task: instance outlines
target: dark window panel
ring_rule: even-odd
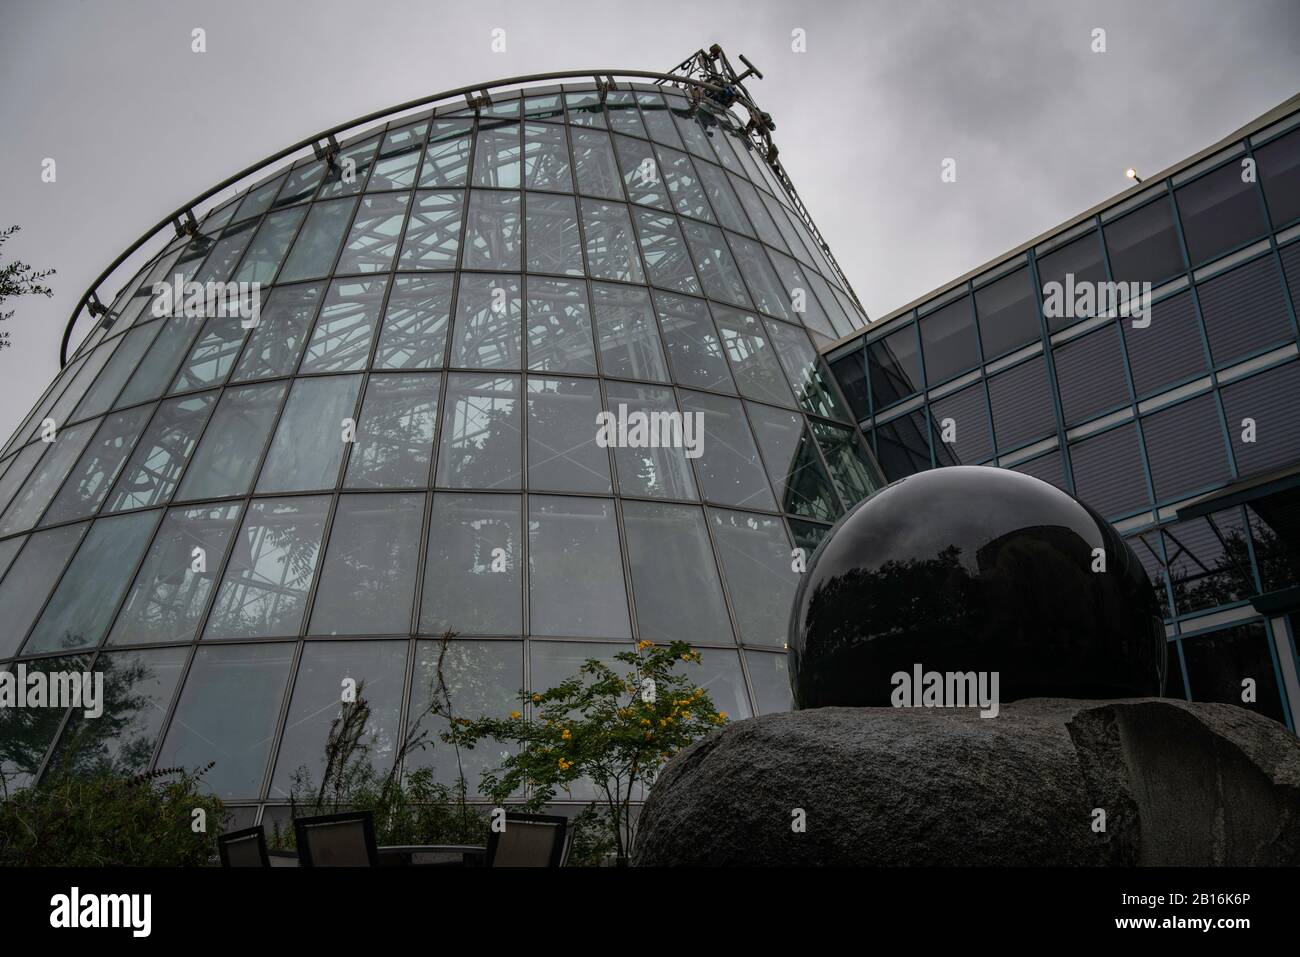
[[[1189,256],[1194,266],[1211,260],[1264,235],[1268,228],[1254,181],[1243,182],[1243,168],[1239,159],[1233,161],[1181,187],[1175,194]]]
[[[344,483],[347,488],[419,488],[428,484],[437,416],[438,398],[441,376],[436,373],[372,375],[367,385]]]
[[[668,186],[651,144],[645,141],[616,134],[613,138],[622,180],[629,199],[632,203],[650,206],[669,212],[674,207],[668,196]]]
[[[1252,574],[1247,532],[1240,507],[1166,526],[1162,530],[1169,575],[1177,611],[1180,615],[1241,601],[1255,594],[1254,578]]]
[[[1240,706],[1285,724],[1284,708],[1268,646],[1268,635],[1263,623],[1251,623],[1208,634],[1184,638],[1182,642],[1192,700],[1218,702]],[[1242,702],[1243,680],[1248,678],[1255,680],[1257,700],[1253,703]]]
[[[1272,256],[1265,256],[1200,284],[1197,291],[1212,355],[1216,366],[1222,366],[1269,346],[1295,340],[1295,334],[1288,311],[1280,275]]]
[[[153,406],[142,406],[107,416],[43,517],[42,524],[49,525],[91,515],[96,511],[105,499],[154,410]]]
[[[460,277],[450,363],[453,367],[518,369],[522,367],[522,302],[520,278],[516,276],[499,276],[467,274]]]
[[[1110,261],[1112,277],[1115,281],[1159,283],[1186,269],[1175,231],[1170,201],[1163,196],[1155,201],[1106,225],[1104,231]]]
[[[870,415],[864,350],[858,349],[830,363],[831,369],[852,410],[855,420],[861,421]]]
[[[571,196],[554,196],[530,192],[527,196],[526,236],[528,253],[527,270],[533,272],[580,276],[584,274],[581,239],[575,202]]]
[[[476,136],[476,141],[472,185],[483,187],[518,188],[521,184],[521,145],[519,124],[511,122],[482,121]]]
[[[867,348],[867,363],[869,368],[871,393],[874,408],[878,411],[921,390],[921,366],[915,325],[909,324],[903,328],[869,344]]]
[[[1121,345],[1121,332],[1116,324],[1112,323],[1060,346],[1052,352],[1065,426],[1069,428],[1130,403],[1131,399]],[[1139,337],[1147,329],[1132,331]]]
[[[287,251],[296,234],[307,210],[304,205],[290,209],[282,210],[272,214],[263,221],[232,279],[236,282],[256,282],[268,285],[276,275]]]
[[[1300,456],[1300,362],[1291,362],[1223,387],[1222,396],[1229,437],[1239,473],[1242,477],[1260,474],[1295,462]],[[1244,421],[1249,418],[1254,422],[1254,442],[1246,442],[1244,436],[1249,424]]]
[[[434,120],[432,126],[418,183],[419,187],[460,187],[466,185],[470,152],[472,120],[457,118]]]
[[[931,467],[925,412],[918,411],[897,418],[875,428],[875,437],[877,458],[887,480],[891,482]]]
[[[1151,305],[1151,323],[1144,328],[1135,328],[1130,320],[1121,323],[1135,390],[1139,398],[1156,394],[1181,383],[1198,377],[1208,371],[1200,325],[1190,291],[1185,291]]]
[[[716,329],[707,304],[701,300],[655,292],[654,301],[668,357],[676,383],[690,387],[732,394],[736,392],[722,342]]]
[[[161,403],[126,467],[122,472],[105,506],[105,511],[118,511],[163,504],[170,500],[216,402],[216,392],[170,400]]]
[[[813,432],[829,466],[836,487],[845,505],[850,507],[865,499],[873,492],[882,486],[876,465],[869,457],[856,430],[846,427],[836,426],[820,420],[813,420],[811,424]]]
[[[432,510],[419,627],[425,634],[440,634],[450,629],[460,634],[517,634],[523,632],[522,603],[522,526],[520,496],[503,495],[435,493]]]
[[[1131,423],[1087,438],[1070,447],[1070,456],[1077,496],[1108,519],[1115,519],[1149,507],[1151,503],[1147,488],[1141,450],[1135,424]]]
[[[236,382],[289,374],[296,368],[325,289],[322,283],[273,289],[264,305],[260,320],[240,358],[232,378]]]
[[[936,464],[940,466],[980,464],[993,455],[993,442],[983,383],[977,383],[932,403],[930,407],[931,427]],[[944,441],[945,435],[951,436],[951,441]]]
[[[518,375],[486,376],[469,373],[449,374],[444,403],[436,484],[443,487],[491,489],[517,489],[521,487],[521,438],[520,380]]]
[[[1221,483],[1231,478],[1231,474],[1217,402],[1213,393],[1208,393],[1159,411],[1142,419],[1142,428],[1157,501],[1167,502]]]
[[[995,436],[999,450],[1005,451],[1048,436],[1056,431],[1056,422],[1045,360],[1040,355],[989,378],[988,384]]]
[[[460,245],[462,213],[465,194],[463,190],[451,191],[417,191],[410,219],[407,225],[399,261],[399,269],[450,269],[455,268]],[[483,237],[479,236],[470,239],[482,241]]]
[[[368,194],[362,198],[335,270],[340,275],[359,273],[381,273],[389,270],[397,251],[411,196],[407,193]]]
[[[850,421],[850,413],[832,385],[830,376],[804,330],[796,326],[768,320],[766,325],[780,361],[793,388],[799,404],[805,411],[842,421]]]
[[[13,562],[0,586],[0,607],[5,608],[5,626],[0,631],[0,657],[6,658],[15,654],[81,539],[89,524],[65,526],[35,533],[27,537],[25,546]]]
[[[745,308],[749,308],[750,300],[736,263],[719,229],[694,222],[683,221],[683,227],[695,264],[706,294],[711,298]]]
[[[0,519],[0,537],[33,528],[84,451],[99,423],[92,420],[60,431],[52,444],[38,443],[36,447],[45,448],[46,452],[28,477],[21,492],[13,500]],[[0,510],[8,497],[6,488],[4,496],[0,498]]]
[[[669,375],[649,296],[646,290],[593,282],[592,289],[601,363],[605,376],[667,382]]]
[[[1296,129],[1254,150],[1259,177],[1269,209],[1270,218],[1274,227],[1278,229],[1300,217],[1300,129]]]
[[[68,710],[62,707],[26,708],[7,707],[0,710],[0,739],[5,740],[5,750],[0,756],[0,778],[4,779],[6,792],[11,793],[32,784]],[[83,672],[89,669],[90,661],[89,656],[44,659],[27,665],[28,674],[37,673],[52,675],[62,672]]]
[[[675,217],[670,214],[660,214],[650,209],[633,209],[633,217],[650,284],[675,291],[701,296],[701,287],[694,270],[685,240]]]
[[[394,279],[387,305],[374,363],[375,369],[430,369],[443,367],[450,313],[454,278],[450,275],[422,276],[399,276]]]
[[[595,278],[641,283],[645,281],[627,205],[619,203],[604,203],[583,198],[580,205],[585,239],[588,273]]]
[[[585,282],[547,279],[530,276],[527,280],[527,329],[528,369],[536,371],[564,373],[596,373],[596,364],[591,314]]]
[[[813,436],[803,418],[795,413],[751,403],[749,414],[770,480],[784,511],[827,522],[835,521],[842,511],[833,491],[831,481],[819,457]]]
[[[974,292],[984,357],[991,359],[1040,339],[1041,329],[1029,268],[1025,266]]]
[[[1296,542],[1283,523],[1281,533],[1262,515],[1249,505],[1247,509],[1255,557],[1264,593],[1291,587],[1300,582],[1300,542]],[[1269,516],[1275,513],[1270,509]]]
[[[1068,490],[1064,475],[1062,455],[1058,450],[1015,465],[1013,470],[1042,480],[1064,491]]]
[[[524,181],[527,189],[541,189],[572,193],[574,189],[565,126],[546,123],[526,123],[524,129]]]
[[[462,265],[464,269],[483,269],[519,271],[521,267],[522,240],[521,201],[519,193],[487,190],[471,190],[467,220],[465,249]]]
[[[974,319],[971,313],[971,304],[969,298],[962,298],[920,319],[921,338],[926,370],[926,382],[932,388],[977,365],[980,360]]]

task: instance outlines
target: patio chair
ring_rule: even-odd
[[[218,838],[218,848],[221,866],[225,868],[242,867],[271,867],[263,827],[256,826],[222,834]]]
[[[568,819],[562,816],[506,813],[504,831],[489,833],[484,863],[490,867],[560,867],[566,855],[568,839]]]
[[[335,814],[312,817],[294,818],[294,825],[300,867],[376,867],[379,863],[371,812],[344,812]]]

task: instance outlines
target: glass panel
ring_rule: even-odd
[[[645,125],[649,132],[649,136],[657,142],[680,148],[682,144],[674,123],[662,98],[657,92],[637,91],[635,95],[641,108]]]
[[[667,182],[674,208],[681,214],[712,223],[716,221],[705,197],[705,191],[696,175],[695,168],[687,154],[677,151],[660,147],[656,151],[662,175]]]
[[[684,391],[679,394],[684,412],[702,414],[703,421],[702,455],[695,461],[704,495],[710,501],[728,505],[745,506],[775,510],[776,505],[740,402],[734,399]]]
[[[35,533],[28,537],[24,548],[0,585],[0,607],[5,608],[5,627],[0,629],[0,658],[7,658],[15,654],[85,531],[87,525],[74,525]]]
[[[428,543],[419,631],[428,634],[440,634],[451,629],[459,634],[518,634],[522,632],[522,525],[520,497],[516,495],[465,495],[437,493],[434,498]]]
[[[420,122],[387,132],[385,136],[367,187],[367,191],[388,190],[410,190],[415,183],[416,171],[420,167],[421,153],[428,126],[428,122]]]
[[[1044,437],[1056,431],[1056,422],[1045,360],[1041,357],[1036,357],[988,379],[988,384],[994,429],[998,448],[1004,451]]]
[[[775,351],[791,383],[799,403],[806,411],[843,421],[850,421],[850,414],[833,386],[830,375],[820,361],[805,332],[800,328],[768,320],[766,324]]]
[[[701,300],[658,293],[653,296],[675,382],[687,386],[732,394],[736,391],[723,349],[722,342],[716,330],[707,305]]]
[[[423,737],[423,746],[405,756],[404,768],[407,773],[418,769],[433,768],[433,781],[453,788],[463,774],[468,795],[477,795],[481,772],[497,767],[510,750],[494,742],[469,750],[457,750],[439,737],[449,727],[446,718],[428,712],[434,703],[459,718],[504,717],[518,706],[519,689],[524,685],[521,642],[455,640],[444,644],[433,641],[419,641],[411,697],[408,735]],[[438,663],[442,661],[440,684]]]
[[[259,322],[238,362],[232,381],[245,381],[292,373],[297,367],[307,332],[318,309],[324,289],[322,283],[273,289],[262,312]]]
[[[558,123],[565,123],[565,115],[562,98],[559,94],[524,97],[523,111],[526,118],[545,120]]]
[[[599,415],[602,410],[599,383],[592,379],[560,379],[529,377],[528,385],[528,487],[533,490],[568,491],[607,493],[611,491],[608,452],[597,443]]]
[[[333,377],[300,379],[294,382],[286,407],[271,445],[257,485],[257,492],[303,491],[335,487],[344,447],[344,420],[353,417],[360,381],[360,376]]]
[[[1142,208],[1106,225],[1104,231],[1113,279],[1117,281],[1146,281],[1157,283],[1185,269],[1174,226],[1170,201],[1162,197]]]
[[[42,524],[49,525],[93,514],[103,502],[141,432],[153,411],[153,407],[138,407],[107,416],[43,518]]]
[[[301,206],[273,213],[263,221],[233,280],[237,282],[254,282],[269,284],[275,276],[284,257],[306,213],[306,206]]]
[[[334,280],[319,315],[300,368],[299,373],[355,371],[366,368],[388,278],[363,280]]]
[[[521,181],[521,156],[519,124],[513,122],[495,126],[489,121],[481,124],[477,136],[474,162],[473,185],[484,187],[519,188]]]
[[[202,285],[210,281],[222,282],[229,279],[231,274],[254,235],[257,220],[251,220],[240,225],[230,228],[216,244],[202,266],[195,274],[194,280]]]
[[[525,184],[528,189],[552,190],[569,193],[573,192],[573,182],[565,129],[562,125],[543,123],[526,123],[524,129],[524,170]]]
[[[454,269],[456,264],[460,240],[464,191],[421,191],[416,194],[415,203],[406,231],[399,263],[400,269]]]
[[[1072,287],[1106,281],[1106,274],[1098,234],[1094,232],[1072,241],[1037,259],[1039,282],[1045,290],[1052,283],[1060,284],[1062,291],[1067,284]],[[1049,332],[1055,332],[1087,317],[1082,315],[1053,315],[1044,310]]]
[[[1068,342],[1054,350],[1053,358],[1056,372],[1058,394],[1067,428],[1131,402],[1121,345],[1120,324],[1112,323],[1103,328]]]
[[[576,179],[579,193],[605,198],[623,200],[623,195],[619,173],[609,135],[602,132],[575,128],[571,130]]]
[[[232,221],[237,223],[252,217],[260,216],[268,210],[284,179],[286,174],[281,174],[269,182],[264,183],[250,190],[245,196]]]
[[[527,198],[527,225],[528,271],[534,272],[583,276],[582,245],[574,199],[568,196],[551,196],[539,193],[528,193]]]
[[[878,477],[877,469],[866,453],[857,434],[851,429],[813,419],[812,428],[828,464],[837,489],[846,505],[851,507],[866,498],[883,484]]]
[[[893,481],[931,467],[931,452],[928,438],[926,418],[923,412],[915,412],[908,415],[903,415],[880,426],[875,430],[876,452],[887,481]]]
[[[683,226],[691,252],[706,293],[711,298],[748,307],[750,301],[737,267],[719,229],[684,220]]]
[[[730,240],[741,271],[760,311],[784,319],[793,319],[787,304],[787,295],[761,246],[756,242],[734,235]]]
[[[22,492],[16,496],[0,522],[0,535],[8,535],[33,527],[81,455],[99,423],[87,422],[61,431],[28,479]],[[0,498],[0,506],[5,500]]]
[[[79,419],[90,418],[100,415],[112,407],[114,400],[148,348],[166,323],[153,322],[146,325],[135,328],[126,333],[124,339],[114,352],[112,358],[77,408],[74,418]]]
[[[635,103],[635,96],[632,91],[609,91],[606,96],[606,104],[609,127],[618,132],[630,134],[644,138],[648,135],[640,119]]]
[[[755,232],[745,217],[740,202],[722,170],[707,163],[700,163],[698,169],[701,183],[716,214],[722,225],[730,230],[752,236]]]
[[[717,711],[734,721],[746,719],[752,716],[748,693],[740,666],[738,652],[703,648],[701,661],[698,668],[686,668],[687,677],[709,693],[710,699]]]
[[[466,185],[470,150],[472,119],[434,119],[418,186],[423,187],[457,187]]]
[[[759,238],[764,242],[780,250],[787,249],[779,231],[753,185],[732,174],[729,178],[742,205]]]
[[[1300,430],[1297,426],[1300,408],[1295,399],[1300,395],[1300,364],[1291,362],[1223,387],[1221,394],[1233,450],[1239,472],[1242,476],[1258,474],[1290,465],[1300,459]],[[1242,442],[1243,421],[1247,417],[1255,420],[1257,442]]]
[[[787,625],[799,574],[792,570],[792,549],[781,518],[712,509],[710,514],[723,571],[731,597],[743,643],[785,647]]]
[[[650,144],[644,141],[622,136],[614,136],[614,142],[623,180],[629,200],[634,203],[655,207],[662,210],[672,210],[665,184]]]
[[[137,368],[122,393],[114,404],[114,408],[122,408],[160,397],[173,378],[181,359],[188,354],[191,344],[204,325],[205,320],[201,317],[179,316],[164,320],[162,330],[157,336],[143,361]]]
[[[1265,256],[1204,282],[1196,288],[1212,357],[1216,365],[1221,366],[1271,346],[1294,341],[1295,335],[1278,269],[1273,257]]]
[[[1175,194],[1185,241],[1193,265],[1203,263],[1261,236],[1267,231],[1268,226],[1253,182],[1243,182],[1243,168],[1238,161],[1233,161],[1177,189]]]
[[[327,165],[317,160],[310,160],[305,164],[291,170],[271,208],[285,207],[311,199],[322,179]]]
[[[1129,514],[1150,506],[1150,500],[1146,485],[1143,455],[1134,425],[1130,424],[1088,438],[1070,447],[1070,457],[1077,497],[1109,519]]]
[[[602,367],[605,376],[668,381],[667,367],[647,290],[593,283],[593,294]]]
[[[749,414],[766,466],[768,475],[780,501],[782,510],[826,521],[834,521],[842,511],[832,489],[831,482],[820,459],[815,442],[802,417],[795,413],[758,405],[750,405]]]
[[[645,278],[637,252],[627,207],[622,204],[613,204],[584,199],[581,203],[589,275],[596,278],[621,280],[626,282],[645,283]]]
[[[418,373],[403,375],[372,375],[367,385],[354,445],[348,463],[344,485],[349,488],[406,488],[423,487],[428,484],[436,423],[441,374]]]
[[[1142,433],[1157,502],[1172,501],[1189,494],[1223,484],[1232,478],[1217,402],[1212,392],[1168,407],[1142,419]]]
[[[374,364],[375,369],[428,369],[443,366],[454,279],[449,275],[433,276],[396,276],[385,311],[385,317]]]
[[[596,373],[596,363],[586,283],[546,279],[529,276],[527,280],[528,338],[528,368],[535,371],[585,373]]]
[[[267,440],[288,388],[288,382],[274,382],[225,390],[195,453],[190,467],[186,472],[177,495],[180,501],[248,494]]]
[[[106,507],[106,511],[118,511],[162,504],[169,500],[176,487],[216,401],[215,392],[201,395],[164,401],[160,406],[118,481]]]
[[[350,641],[342,642],[307,642],[303,648],[270,789],[269,798],[309,800],[325,785],[324,776],[335,772],[362,784],[379,783],[392,768],[400,741],[400,723],[407,649],[405,641]],[[357,736],[345,767],[329,766],[328,745],[343,718],[343,688],[349,678],[356,693],[355,703],[368,705],[364,727],[355,729]]]
[[[62,578],[24,648],[24,653],[50,652],[98,646],[111,623],[119,600],[128,586],[130,577],[154,530],[160,513],[152,511],[102,519],[94,523]]]
[[[252,501],[235,542],[204,635],[206,639],[290,636],[299,634],[316,565],[330,501],[329,496],[316,496]]]
[[[363,196],[335,271],[339,274],[387,272],[390,268],[401,236],[410,195],[404,192]]]
[[[792,406],[794,402],[779,361],[768,341],[762,322],[758,317],[725,307],[715,305],[712,310],[740,392],[744,396],[785,406]]]
[[[520,279],[516,276],[463,275],[460,279],[451,361],[452,367],[520,369],[522,363],[522,307]]]
[[[664,643],[676,640],[731,643],[733,639],[719,578],[702,513],[699,507],[625,501],[624,514],[629,561],[637,607],[637,620],[640,639]]]
[[[1280,228],[1300,216],[1300,131],[1292,131],[1255,150],[1260,182],[1266,198],[1271,221],[1275,228]]]
[[[330,635],[409,634],[424,504],[424,494],[355,494],[340,496],[332,526],[308,633]]]
[[[685,241],[675,216],[667,214],[659,214],[647,209],[636,208],[633,212],[638,237],[650,284],[699,296],[702,290],[695,274]]]
[[[519,271],[521,261],[520,194],[515,192],[472,190],[470,197],[463,267],[467,269],[495,269]]]
[[[354,195],[364,190],[380,139],[376,137],[359,144],[345,148],[336,161],[327,171],[318,199],[341,196]]]
[[[627,638],[631,636],[613,500],[534,496],[529,499],[530,632],[535,635]]]
[[[746,651],[744,655],[759,715],[786,712],[793,709],[793,700],[785,655]]]
[[[470,374],[450,374],[448,378],[437,471],[437,486],[458,488],[501,489],[519,488],[521,467],[520,381],[518,376],[482,376]]]
[[[108,645],[124,645],[192,641],[205,610],[241,510],[238,504],[169,509],[138,573],[121,612],[110,634]]]
[[[1041,337],[1041,328],[1028,267],[1024,267],[974,292],[983,352],[986,358],[996,357]]]
[[[198,338],[168,391],[172,393],[198,390],[221,384],[230,372],[243,345],[247,328],[251,328],[251,320],[245,320],[237,315],[229,316],[216,315],[208,319],[203,331]]]
[[[1196,378],[1208,370],[1200,325],[1190,290],[1150,305],[1151,325],[1145,329],[1135,329],[1130,322],[1121,324],[1134,385],[1139,397],[1154,394],[1181,382]]]
[[[579,92],[565,94],[565,101],[568,108],[571,123],[577,126],[588,126],[602,129],[607,128],[600,96],[594,92]]]
[[[1263,622],[1253,622],[1211,633],[1182,639],[1183,652],[1186,663],[1191,700],[1220,702],[1260,713],[1285,725],[1285,708],[1278,685],[1268,635]],[[1256,684],[1256,702],[1242,703],[1243,680],[1252,678]]]
[[[202,781],[220,798],[258,798],[294,652],[294,644],[280,643],[198,648],[159,756],[158,766],[200,767],[215,762]]]
[[[962,298],[921,319],[920,327],[927,382],[930,386],[937,385],[978,364],[979,353],[970,299]]]
[[[833,374],[843,392],[856,420],[866,419],[870,414],[868,386],[866,375],[865,350],[855,349],[830,363]]]
[[[0,775],[6,794],[25,788],[33,782],[68,709],[57,707],[0,708],[0,740],[5,741],[5,748],[0,754]],[[28,675],[87,671],[90,661],[88,656],[75,656],[31,662],[27,666]]]
[[[170,648],[103,655],[95,661],[95,670],[104,674],[104,713],[107,721],[87,720],[81,710],[73,710],[51,762],[65,764],[79,774],[90,775],[105,773],[126,776],[137,775],[147,770],[170,704],[188,657],[188,648]]]
[[[10,465],[0,482],[0,504],[8,503],[31,473],[36,463],[48,448],[45,442],[37,442],[28,445],[10,461]]]
[[[976,383],[931,404],[931,424],[936,461],[937,465],[980,464],[993,454],[993,446],[989,416],[983,384]]]
[[[684,447],[662,446],[631,447],[615,445],[614,458],[618,472],[620,488],[623,494],[678,499],[697,500],[697,494],[692,471]],[[679,415],[671,389],[608,381],[606,385],[610,410],[617,416],[627,419],[638,412],[652,421],[655,415]]]

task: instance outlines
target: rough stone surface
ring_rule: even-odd
[[[1234,706],[1148,698],[1097,701],[1038,698],[1003,705],[998,717],[982,720],[975,710],[828,708],[778,714],[737,722],[684,750],[666,767],[642,812],[635,864],[642,866],[965,865],[1300,865],[1300,741],[1279,724]],[[1105,832],[1093,831],[1094,807],[1106,810]],[[793,810],[806,813],[806,832],[792,830]]]

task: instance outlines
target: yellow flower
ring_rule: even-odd
[[[648,726],[653,723],[647,718],[642,718],[639,723],[643,726]]]
[[[703,696],[704,692],[702,688],[696,688],[693,694],[693,698],[698,698]]]
[[[522,717],[521,712],[515,710],[510,713],[510,720],[517,720]]]
[[[681,716],[684,720],[691,720],[691,712],[683,712]]]
[[[562,739],[568,741],[566,740],[571,740],[572,736],[571,731],[566,728],[562,733]]]
[[[563,758],[560,758],[558,762],[558,768],[562,771],[566,771],[572,766],[572,762],[570,762]]]
[[[531,700],[535,703],[540,703],[542,699],[541,693],[534,693]]]
[[[727,715],[725,711],[717,711],[717,718],[723,721],[727,720]]]
[[[647,640],[640,640],[637,646],[639,650],[644,650],[654,646],[654,642]]]

